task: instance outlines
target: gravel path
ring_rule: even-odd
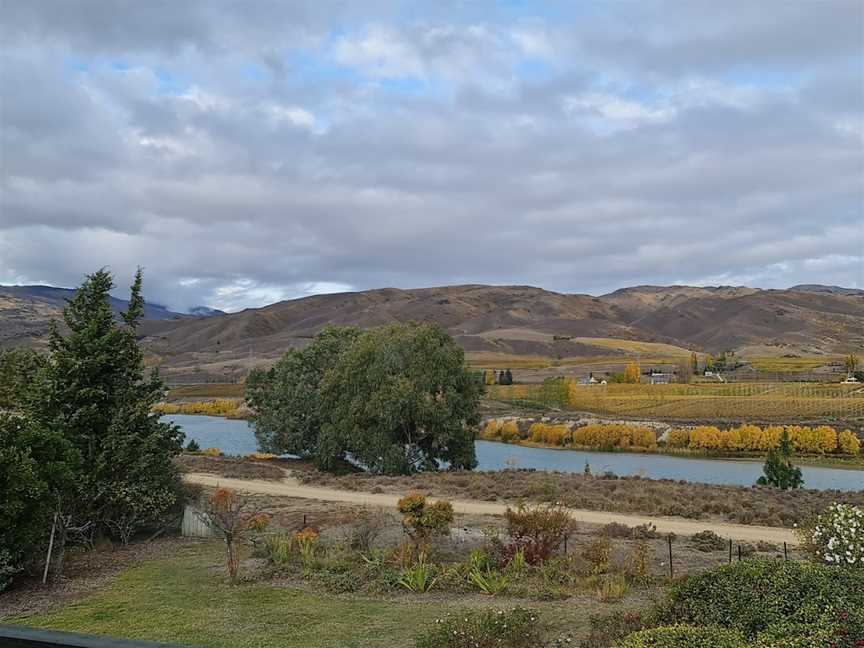
[[[766,541],[778,544],[785,542],[793,546],[797,541],[791,529],[704,521],[698,521],[669,517],[655,517],[578,509],[569,509],[575,521],[601,525],[616,522],[634,526],[648,523],[654,524],[659,532],[687,536],[708,529],[725,538],[750,542]],[[399,495],[340,490],[304,485],[292,477],[287,477],[281,481],[271,481],[227,478],[205,473],[186,473],[183,478],[188,482],[211,487],[220,486],[246,492],[380,507],[395,508]],[[489,515],[502,515],[508,504],[470,500],[451,500],[455,511],[459,513]]]

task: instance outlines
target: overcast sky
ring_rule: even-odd
[[[215,0],[0,0],[0,189],[0,283],[79,284],[83,274],[108,265],[122,286],[142,264],[147,298],[179,310],[199,303],[230,310],[318,292],[394,286],[405,288],[460,283],[532,284],[563,292],[603,293],[631,284],[745,284],[767,288],[814,282],[864,288],[864,4],[859,0],[560,2],[255,0],[227,2]]]

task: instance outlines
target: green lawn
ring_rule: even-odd
[[[43,628],[169,642],[204,647],[244,648],[261,647],[334,648],[411,646],[416,631],[446,611],[494,603],[501,607],[511,607],[517,604],[540,609],[544,620],[551,622],[554,632],[585,631],[589,613],[614,610],[616,606],[600,604],[589,598],[552,603],[535,603],[472,597],[461,599],[450,594],[406,595],[379,599],[351,596],[334,596],[260,582],[231,586],[225,583],[221,566],[221,553],[217,545],[184,546],[174,555],[145,563],[124,572],[103,591],[55,612],[4,621]]]

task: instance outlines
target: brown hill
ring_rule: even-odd
[[[687,349],[715,352],[757,347],[767,354],[833,354],[861,348],[864,343],[864,294],[854,290],[818,289],[763,290],[741,287],[641,286],[619,290],[601,297],[558,293],[528,286],[463,285],[409,290],[389,288],[352,293],[317,295],[230,314],[145,322],[142,326],[142,340],[154,362],[188,379],[243,375],[250,366],[273,361],[288,348],[305,345],[313,335],[328,323],[366,328],[393,322],[428,321],[443,325],[467,351],[479,356],[541,356],[547,358],[621,356],[635,347],[626,340],[674,345],[680,355]],[[0,289],[0,344],[37,343],[45,335],[48,320],[59,315],[59,307],[43,302],[17,300]]]
[[[861,347],[864,324],[864,295],[814,291],[762,290],[743,287],[696,288],[683,286],[627,288],[601,297],[557,293],[529,286],[464,285],[412,290],[388,289],[314,296],[204,319],[145,323],[146,347],[167,366],[200,367],[231,374],[244,372],[250,365],[278,357],[286,348],[303,345],[327,323],[370,327],[393,322],[430,321],[444,326],[467,351],[479,354],[542,356],[551,358],[605,356],[625,353],[601,338],[659,342],[689,349],[716,352],[756,345],[772,348],[776,354],[790,353],[827,354]]]

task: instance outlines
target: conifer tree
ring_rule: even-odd
[[[88,276],[64,310],[64,321],[70,333],[63,335],[55,325],[50,334],[50,359],[33,406],[33,416],[39,424],[63,437],[71,447],[70,468],[74,476],[71,486],[56,505],[61,525],[61,548],[67,531],[75,530],[85,542],[103,532],[126,543],[140,529],[159,522],[180,497],[181,485],[172,458],[181,451],[183,435],[175,425],[161,422],[151,407],[163,397],[164,387],[156,371],[145,376],[143,354],[136,341],[136,331],[144,311],[141,269],[136,274],[127,309],[116,319],[110,305],[111,274],[104,269]]]
[[[769,450],[763,469],[764,475],[758,479],[757,484],[771,486],[783,490],[800,488],[803,484],[802,471],[791,463],[794,451],[788,432],[784,429],[777,449]]]

